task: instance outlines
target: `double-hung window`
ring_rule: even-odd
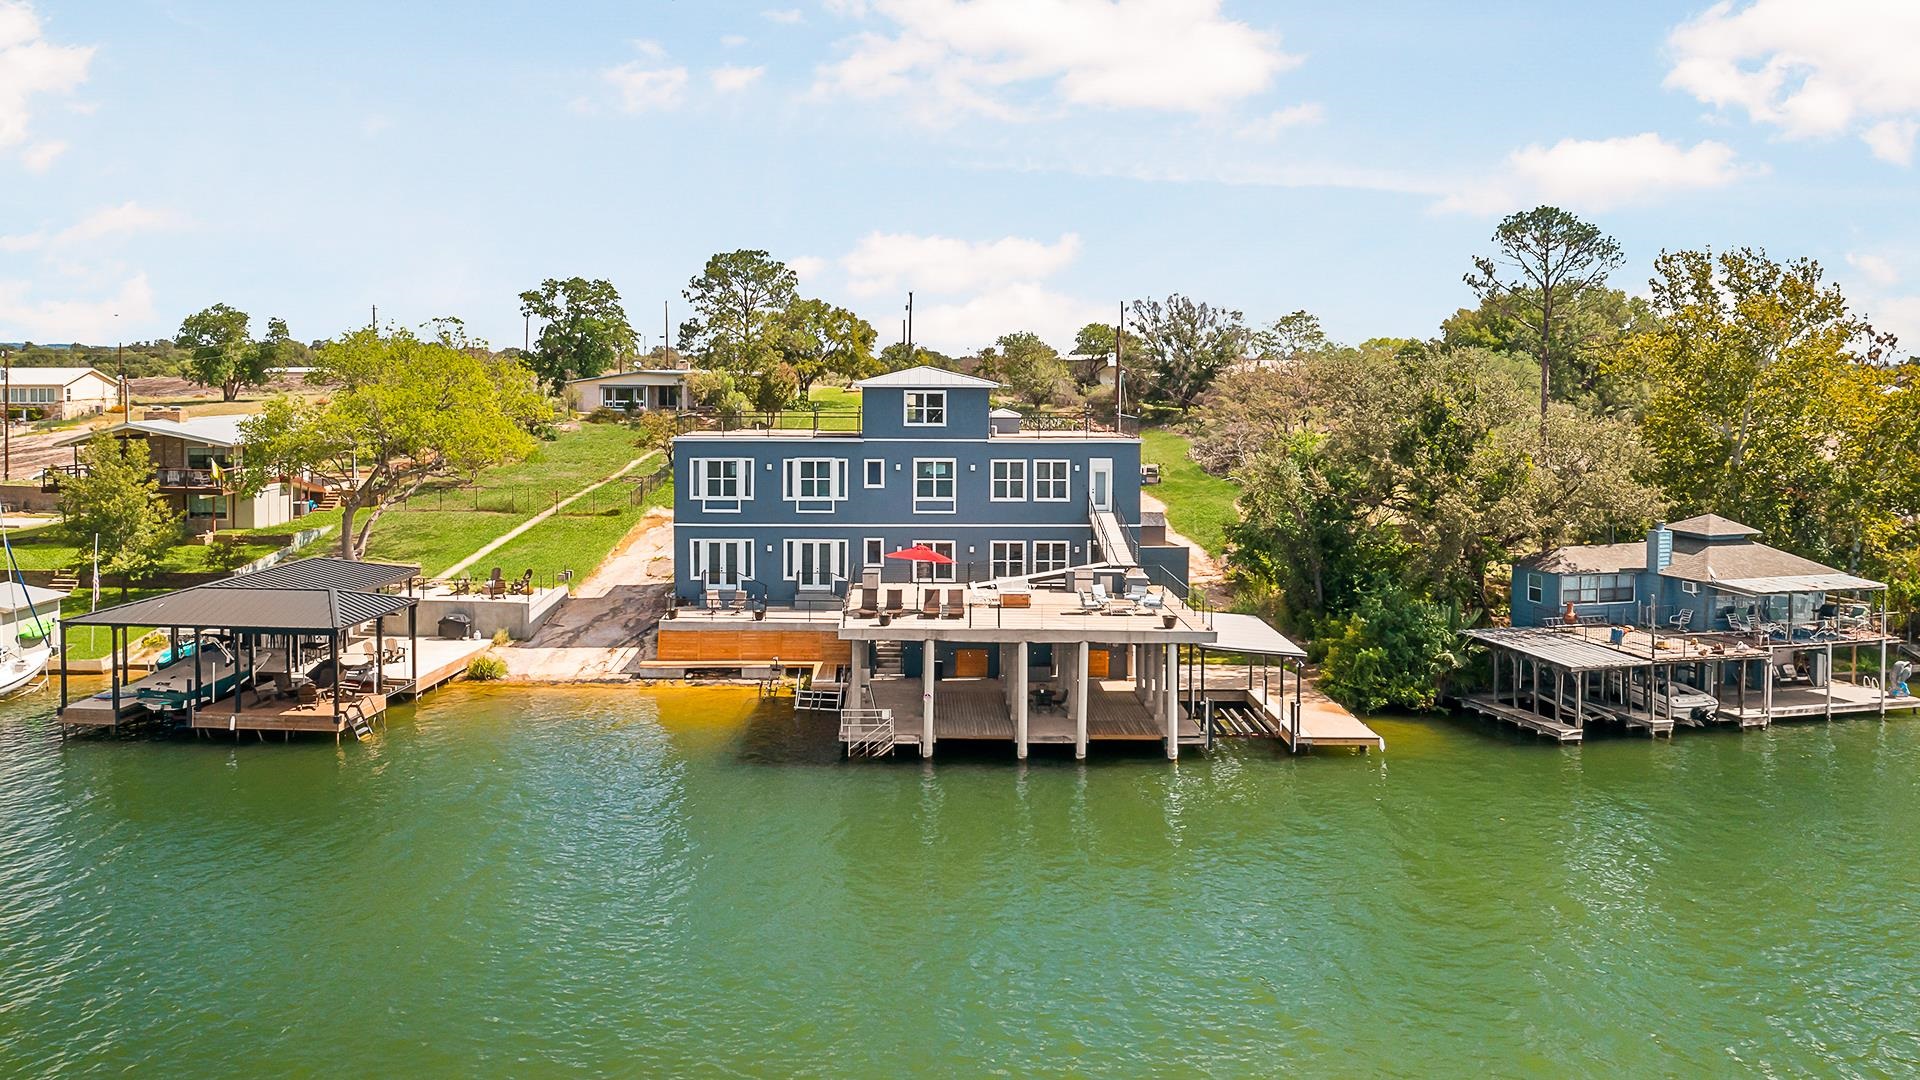
[[[1634,580],[1631,574],[1589,574],[1563,577],[1562,582],[1562,601],[1578,603],[1624,603],[1634,600]]]
[[[864,462],[864,487],[871,489],[884,488],[886,473],[886,460],[879,458],[866,458]]]
[[[845,459],[835,458],[793,458],[786,462],[785,499],[796,504],[796,509],[802,512],[833,512],[835,502],[847,498]]]
[[[942,390],[906,390],[904,394],[905,409],[904,424],[910,427],[938,427],[946,425],[947,403],[946,392]]]
[[[738,510],[741,503],[752,499],[752,463],[750,459],[737,459],[697,458],[690,462],[694,498],[702,502],[704,510]]]
[[[1034,500],[1045,502],[1064,502],[1070,500],[1070,477],[1071,463],[1066,460],[1040,460],[1034,462]]]
[[[1027,462],[1023,460],[995,460],[991,462],[991,474],[990,501],[1025,501],[1027,497]]]
[[[956,479],[954,459],[915,459],[914,463],[914,512],[952,513],[956,508]]]
[[[863,540],[861,568],[884,568],[884,558],[885,554],[883,538],[876,538],[870,537]]]
[[[1070,547],[1068,540],[1037,540],[1032,542],[1032,572],[1037,574],[1066,569],[1069,565]]]
[[[1542,575],[1529,573],[1526,578],[1526,593],[1528,602],[1537,604],[1543,602],[1544,590]]]
[[[1026,574],[1026,543],[1021,541],[996,541],[991,542],[991,576],[996,579],[1022,576]]]

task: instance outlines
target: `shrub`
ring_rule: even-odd
[[[589,423],[619,424],[627,422],[628,417],[623,413],[608,406],[602,405],[585,414],[584,420]]]
[[[1326,693],[1349,708],[1372,713],[1391,706],[1426,711],[1437,703],[1441,678],[1459,666],[1454,628],[1447,608],[1397,589],[1366,596],[1345,620],[1332,620],[1329,628],[1336,631],[1327,645],[1320,686]]]
[[[492,637],[493,644],[497,646],[504,646],[510,644],[512,640],[510,633],[506,628],[502,627],[496,631]]]
[[[469,679],[477,681],[492,681],[504,678],[507,673],[507,666],[504,660],[497,656],[488,653],[473,657],[467,666],[466,673]]]

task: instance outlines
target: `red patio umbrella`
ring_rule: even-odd
[[[955,561],[950,557],[923,545],[916,545],[886,554],[885,558],[936,564],[951,564]]]

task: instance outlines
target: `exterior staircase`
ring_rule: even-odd
[[[79,581],[78,570],[71,568],[62,568],[54,572],[49,582],[48,588],[71,593],[77,591],[79,587]]]
[[[900,676],[904,675],[904,665],[902,653],[902,643],[894,640],[879,640],[874,643],[875,651],[875,662],[873,671],[874,675],[889,675]]]
[[[840,712],[840,740],[846,747],[848,758],[877,757],[892,753],[895,746],[895,735],[891,709],[850,709]]]
[[[338,490],[328,489],[315,504],[313,512],[322,512],[337,509],[342,505],[342,498]]]

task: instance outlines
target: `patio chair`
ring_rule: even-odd
[[[1675,632],[1685,632],[1690,624],[1695,610],[1691,608],[1683,608],[1668,618],[1668,623]]]
[[[891,615],[903,614],[905,610],[904,597],[904,587],[891,587],[886,590],[883,610]]]
[[[957,619],[965,617],[966,609],[965,590],[961,588],[951,588],[946,591],[947,599],[942,611],[942,617],[947,618]]]
[[[1080,609],[1082,613],[1091,613],[1098,612],[1104,609],[1104,604],[1096,598],[1092,589],[1076,591],[1080,602]]]
[[[859,618],[876,618],[879,612],[876,598],[878,589],[862,583],[859,587],[858,604],[854,615]]]
[[[724,607],[724,601],[719,587],[708,585],[703,592],[703,599],[706,610],[711,614],[718,614]]]
[[[464,575],[450,585],[450,596],[465,596],[471,594],[473,583],[470,576]]]
[[[520,578],[509,586],[509,594],[514,595],[530,595],[534,572],[532,568],[526,568]]]
[[[1141,607],[1150,610],[1158,610],[1164,608],[1166,597],[1163,592],[1144,591],[1138,601]]]
[[[941,613],[941,602],[939,590],[930,588],[923,589],[920,616],[924,618],[938,618]]]
[[[492,570],[488,581],[485,586],[485,595],[491,598],[503,595],[506,587],[503,577],[503,571],[501,567],[495,566]]]
[[[1729,630],[1735,633],[1752,633],[1753,629],[1750,623],[1742,616],[1736,612],[1729,610],[1724,614]]]
[[[311,681],[299,683],[296,691],[297,701],[299,705],[317,705],[320,699],[320,691]]]

